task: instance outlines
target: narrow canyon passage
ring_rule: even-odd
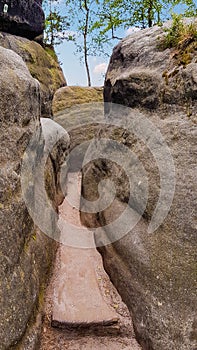
[[[95,350],[106,349],[119,350],[121,349],[140,350],[140,347],[135,339],[132,322],[129,312],[126,306],[104,270],[101,257],[95,248],[77,248],[60,244],[58,251],[55,265],[52,277],[46,293],[45,302],[43,330],[41,340],[40,350],[61,349],[68,349],[75,350],[80,349]],[[78,227],[81,227],[79,212],[66,198],[60,209],[60,216],[67,222]],[[77,173],[68,173],[68,183],[67,198],[78,181],[78,194],[80,191],[80,175]],[[80,199],[79,193],[78,202]]]

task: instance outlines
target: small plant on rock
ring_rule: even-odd
[[[170,48],[176,48],[182,50],[183,50],[189,45],[194,42],[197,42],[197,22],[195,18],[191,23],[187,24],[184,23],[182,15],[180,15],[174,14],[173,17],[172,26],[164,31],[168,32],[167,33],[166,36],[162,39],[161,46],[163,49]]]

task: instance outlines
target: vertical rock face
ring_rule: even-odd
[[[108,126],[99,131],[99,137],[113,139],[126,146],[134,152],[146,170],[149,186],[149,194],[146,209],[141,219],[135,227],[122,238],[111,244],[102,247],[103,237],[109,236],[113,239],[113,233],[107,227],[103,228],[103,236],[97,237],[96,241],[103,256],[105,267],[110,276],[130,310],[133,318],[136,334],[144,350],[195,350],[197,337],[195,313],[196,305],[196,237],[197,231],[195,215],[197,206],[196,197],[196,142],[197,130],[196,125],[197,87],[196,42],[190,43],[187,47],[187,62],[185,62],[184,49],[179,52],[172,49],[159,49],[159,41],[164,34],[162,28],[155,27],[134,34],[126,38],[114,49],[110,62],[106,78],[104,91],[105,101],[121,104],[130,107],[131,111],[130,118],[137,116],[148,119],[161,133],[166,141],[174,160],[176,175],[176,184],[173,202],[167,217],[156,231],[148,234],[148,227],[162,188],[158,165],[149,148],[149,142],[153,136],[143,142],[127,130],[115,129]],[[84,222],[91,227],[103,226],[112,222],[124,211],[125,205],[128,201],[128,179],[117,165],[112,162],[99,159],[92,164],[87,165],[83,175],[83,194],[86,199],[93,200],[98,200],[98,184],[101,180],[109,177],[116,184],[117,192],[116,200],[106,209],[96,215],[83,213],[82,217]],[[131,207],[134,212],[141,212],[140,195],[144,185],[144,178],[138,170],[135,161],[131,164],[130,171],[131,175],[132,196]],[[164,169],[167,162],[161,157],[160,161]],[[105,198],[111,197],[106,189]],[[159,140],[156,145],[157,150],[161,145]],[[146,132],[142,124],[141,133]],[[109,116],[111,111],[108,104],[108,110]],[[123,117],[119,114],[119,121]],[[170,194],[165,192],[166,197]],[[119,225],[120,234],[122,229]],[[135,191],[137,185],[139,190]]]
[[[3,1],[5,0],[0,0],[0,30],[6,32],[17,35],[25,37],[31,39],[33,39],[43,33],[44,25],[44,13],[42,9],[42,0],[11,0]]]
[[[12,51],[0,47],[0,127],[1,131],[0,136],[1,149],[0,158],[0,340],[0,349],[4,350],[10,348],[33,349],[38,347],[38,331],[40,319],[37,312],[42,302],[44,286],[47,280],[51,265],[55,254],[56,244],[38,229],[29,215],[21,192],[21,165],[24,152],[32,136],[40,126],[40,87],[38,81],[33,79],[21,57]],[[57,145],[52,154],[48,158],[46,170],[47,182],[47,193],[55,211],[63,198],[58,185],[58,174],[68,146],[68,138]],[[42,132],[39,139],[40,149],[44,147]],[[55,232],[57,222],[53,221],[51,225]]]

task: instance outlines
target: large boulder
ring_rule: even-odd
[[[37,135],[37,141],[31,149],[32,154],[36,157],[39,166],[45,146],[45,142],[40,122],[40,87],[38,81],[33,79],[22,58],[11,50],[0,47],[0,107],[1,111],[0,120],[1,131],[0,136],[1,149],[0,160],[0,336],[1,342],[0,346],[2,350],[11,348],[24,349],[37,349],[39,334],[42,318],[40,312],[42,307],[44,290],[54,258],[56,250],[56,245],[53,240],[43,234],[35,224],[29,214],[22,194],[21,179],[21,172],[22,158],[32,136]],[[54,147],[48,157],[45,173],[46,183],[46,188],[51,206],[56,211],[63,198],[58,180],[61,166],[64,162],[66,151],[68,147],[68,136]],[[52,228],[56,231],[56,222],[51,215],[48,216]],[[27,188],[34,189],[33,181],[28,182],[30,174],[27,173]],[[38,166],[32,164],[32,171],[34,174]],[[34,199],[34,194],[31,190],[32,200]]]
[[[75,153],[71,154],[70,159],[70,171],[79,171],[81,168],[84,150],[87,146],[86,141],[90,140],[97,133],[99,117],[103,108],[102,102],[103,100],[103,87],[89,87],[69,86],[59,88],[56,92],[53,99],[52,108],[54,116],[54,120],[66,130],[68,131],[70,138],[70,150],[75,149]],[[75,147],[79,145],[82,145],[77,149]]]
[[[180,44],[179,48],[171,49],[170,48],[163,50],[163,40],[165,33],[163,28],[155,26],[151,29],[146,29],[126,38],[114,48],[107,73],[104,92],[106,102],[113,102],[123,104],[133,108],[137,107],[141,109],[152,110],[160,108],[164,111],[164,107],[170,110],[175,106],[177,111],[177,106],[184,106],[186,113],[191,114],[191,108],[194,108],[194,116],[197,96],[196,83],[196,49],[197,45],[196,40],[188,40],[188,38]],[[164,27],[167,28],[172,24],[169,20]],[[185,20],[186,24],[192,20]]]
[[[196,139],[197,73],[195,48],[196,42],[190,43],[180,53],[173,49],[162,49],[160,43],[165,33],[162,28],[156,27],[140,31],[122,40],[114,49],[107,72],[104,90],[105,101],[110,103],[106,105],[106,118],[111,116],[113,108],[111,102],[130,107],[130,113],[125,112],[129,127],[133,120],[136,127],[139,121],[147,120],[160,131],[166,141],[174,161],[176,176],[176,185],[172,205],[167,216],[155,232],[148,232],[148,228],[163,185],[160,180],[159,166],[153,152],[160,149],[162,141],[158,139],[152,154],[149,147],[154,135],[150,135],[144,142],[142,137],[148,134],[144,124],[139,124],[138,133],[142,135],[141,139],[127,129],[124,123],[115,129],[110,124],[110,119],[106,119],[109,124],[100,129],[98,138],[112,139],[125,146],[135,153],[146,171],[149,187],[149,194],[147,204],[141,219],[134,228],[123,237],[113,243],[103,246],[107,235],[112,240],[115,229],[110,231],[110,224],[123,213],[129,197],[128,175],[130,175],[133,188],[131,206],[131,215],[143,213],[142,203],[145,190],[145,180],[136,160],[131,160],[131,166],[127,163],[125,169],[129,169],[128,174],[110,159],[99,159],[87,165],[84,170],[82,192],[85,198],[91,201],[98,200],[98,183],[103,179],[109,178],[116,184],[117,194],[113,203],[104,210],[95,214],[81,213],[82,220],[89,227],[103,227],[101,236],[95,239],[103,258],[105,267],[109,275],[132,314],[137,339],[145,350],[196,350],[197,326],[195,313],[196,305],[196,235],[197,231],[195,215],[196,209],[196,179],[195,175],[196,159]],[[164,172],[168,173],[168,158],[160,158],[160,164]],[[111,194],[105,186],[104,198],[111,198]],[[127,223],[122,223],[117,238],[121,236],[121,231]],[[185,50],[187,50],[187,62],[185,61]],[[118,121],[123,117],[119,112]],[[166,198],[172,194],[165,192]],[[102,185],[99,193],[102,197]]]
[[[0,0],[0,30],[6,32],[17,35],[25,37],[29,39],[33,39],[38,36],[42,35],[44,28],[44,13],[42,7],[42,0],[11,0],[3,1],[5,0]],[[9,6],[5,9],[5,4]]]
[[[96,102],[102,102],[103,100],[103,88],[101,87],[90,87],[70,86],[59,88],[56,92],[53,99],[53,111],[54,115],[58,115],[63,114],[65,109],[68,111],[68,108],[81,104]]]
[[[44,48],[36,42],[28,40],[28,39],[12,35],[6,33],[0,32],[0,45],[4,47],[12,50],[22,57],[24,61],[27,65],[32,76],[40,82],[41,100],[41,117],[52,117],[52,101],[55,91],[61,87],[66,86],[66,81],[60,66],[54,50],[48,47]]]

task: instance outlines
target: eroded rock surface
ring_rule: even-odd
[[[105,101],[122,104],[131,108],[130,119],[140,116],[148,119],[161,133],[166,141],[174,160],[176,175],[176,184],[173,202],[167,217],[156,231],[148,234],[148,227],[153,213],[158,200],[161,187],[158,165],[148,147],[149,141],[143,142],[127,130],[114,128],[110,125],[106,126],[99,131],[99,137],[111,138],[126,146],[135,153],[147,172],[149,187],[149,196],[145,211],[139,223],[126,235],[112,244],[102,247],[103,237],[109,236],[113,238],[113,231],[107,227],[103,228],[103,236],[95,237],[104,261],[104,265],[112,280],[131,312],[137,337],[144,350],[195,350],[197,337],[195,313],[196,305],[196,235],[197,231],[195,215],[197,205],[196,196],[196,178],[195,174],[196,160],[196,142],[197,130],[196,126],[197,80],[196,54],[192,45],[187,48],[191,59],[187,63],[180,61],[176,51],[172,49],[161,50],[158,46],[159,40],[164,34],[162,28],[155,27],[134,34],[122,40],[113,51],[106,78],[104,91]],[[90,214],[82,213],[83,222],[90,227],[103,226],[112,222],[123,212],[128,201],[129,185],[124,171],[110,160],[99,159],[93,163],[87,165],[83,172],[83,187],[82,192],[85,198],[93,201],[98,199],[98,183],[103,179],[109,178],[114,181],[117,191],[116,200],[106,209],[100,213]],[[140,213],[143,194],[144,179],[134,161],[130,168],[133,188],[131,206],[134,211]],[[109,117],[111,112],[109,105],[106,111]],[[161,159],[161,163],[165,168],[165,159]],[[105,194],[106,198],[110,196],[106,189]],[[159,141],[156,148],[160,147]],[[139,191],[135,190],[139,185]],[[123,116],[119,115],[120,121]]]
[[[0,137],[1,148],[0,161],[0,340],[0,349],[4,350],[9,348],[37,349],[41,322],[41,317],[38,311],[42,305],[44,289],[56,251],[56,245],[53,240],[44,235],[35,225],[28,213],[21,189],[21,170],[22,158],[31,138],[40,127],[40,89],[39,82],[33,79],[21,57],[11,50],[0,47],[0,126],[1,130]],[[45,174],[46,178],[46,189],[51,205],[55,211],[63,199],[58,180],[61,165],[63,164],[69,141],[66,135],[65,139],[59,142],[48,157]],[[32,154],[35,153],[36,161],[39,166],[45,144],[41,128],[34,148],[32,146]],[[51,217],[51,227],[56,231],[56,221]],[[26,182],[33,195],[34,183]],[[35,173],[37,167],[32,168]]]
[[[41,117],[52,117],[52,101],[55,91],[61,87],[66,86],[66,81],[57,59],[55,52],[49,48],[44,48],[36,42],[28,40],[28,39],[12,35],[6,33],[0,32],[0,45],[8,49],[12,50],[22,57],[24,61],[27,65],[32,76],[40,82],[41,106]]]
[[[67,86],[57,90],[54,96],[52,106],[55,121],[68,131],[71,141],[70,150],[75,149],[75,152],[70,155],[70,171],[79,171],[81,168],[81,162],[83,159],[82,155],[87,147],[87,142],[94,138],[100,126],[98,124],[103,116],[103,87],[89,87]]]
[[[0,0],[0,30],[16,35],[19,35],[31,39],[33,39],[43,33],[44,25],[44,13],[42,7],[42,0],[6,0],[8,1]],[[9,6],[5,8],[5,4]]]
[[[194,108],[196,104],[197,95],[196,60],[196,41],[191,41],[187,46],[187,41],[182,43],[179,49],[162,49],[162,39],[165,33],[163,28],[156,26],[150,29],[146,29],[135,34],[128,36],[115,47],[113,53],[107,73],[104,92],[105,96],[105,102],[111,102],[123,104],[133,108],[144,108],[148,110],[153,110],[158,108],[171,110],[175,106],[184,106],[186,113],[191,114],[192,107],[195,115],[196,112]],[[164,25],[165,28],[171,26],[171,20]],[[186,23],[192,20],[185,20]]]
[[[53,103],[53,110],[54,114],[58,114],[63,113],[64,110],[80,104],[90,103],[97,102],[102,102],[103,100],[103,88],[101,87],[87,87],[71,86],[67,86],[61,88],[57,90],[54,96]]]

